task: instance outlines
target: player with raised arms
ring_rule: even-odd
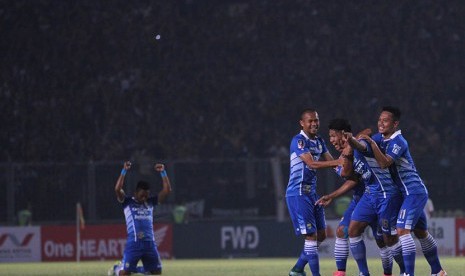
[[[150,196],[150,190],[149,183],[142,181],[138,182],[133,196],[127,196],[123,189],[124,182],[126,174],[131,168],[131,162],[126,161],[115,185],[115,192],[117,199],[122,205],[124,211],[127,229],[127,240],[121,265],[116,265],[113,270],[114,275],[130,275],[131,272],[149,275],[160,275],[162,272],[162,266],[154,236],[153,221],[153,215],[155,206],[165,201],[166,197],[171,193],[171,185],[163,164],[158,164],[154,165],[155,171],[159,172],[164,186],[157,196]],[[144,267],[136,267],[140,259]]]

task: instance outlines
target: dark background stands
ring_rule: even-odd
[[[464,134],[465,41],[465,4],[461,1],[411,1],[398,4],[390,2],[310,1],[192,1],[39,1],[16,0],[0,2],[0,108],[2,112],[0,142],[0,162],[88,162],[153,156],[159,159],[187,159],[267,157],[288,146],[290,138],[299,130],[298,118],[303,107],[314,107],[321,113],[321,135],[326,138],[327,122],[333,117],[347,117],[351,122],[355,131],[367,127],[375,128],[380,106],[397,105],[404,111],[401,126],[420,169],[422,163],[435,164],[457,179],[464,170],[462,138]],[[439,209],[441,202],[434,201]]]

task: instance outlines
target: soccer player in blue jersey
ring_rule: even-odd
[[[373,150],[374,156],[379,167],[385,169],[389,169],[392,178],[401,191],[404,199],[397,218],[397,231],[402,247],[404,261],[406,270],[405,275],[414,276],[416,246],[411,235],[411,230],[419,240],[423,253],[431,268],[431,275],[447,275],[441,266],[438,255],[437,248],[437,243],[427,230],[427,226],[426,217],[423,210],[428,198],[428,191],[417,171],[408,147],[408,143],[401,133],[399,127],[401,112],[397,107],[387,106],[382,108],[378,121],[378,133],[372,137],[362,137],[367,140]]]
[[[336,231],[336,239],[334,251],[337,269],[332,276],[345,276],[346,266],[349,250],[349,224],[351,220],[353,211],[365,192],[365,182],[362,175],[352,174],[352,168],[347,171],[347,166],[353,166],[353,153],[344,136],[344,133],[351,133],[351,128],[350,123],[344,119],[333,119],[329,125],[329,134],[331,143],[341,154],[349,162],[343,162],[346,168],[338,167],[338,173],[346,178],[346,182],[331,194],[322,196],[316,203],[321,205],[326,206],[334,199],[352,190],[353,192],[353,198],[342,218]],[[392,275],[392,257],[390,249],[386,246],[379,226],[377,213],[369,217],[372,219],[362,224],[357,224],[358,228],[357,233],[361,233],[369,224],[373,231],[373,235],[379,248],[383,267],[384,275]],[[363,265],[366,261],[366,254],[363,253],[355,255],[357,263],[362,262],[362,267],[368,267]],[[369,133],[367,128],[359,134]],[[395,224],[395,212],[392,219],[392,224]],[[364,271],[366,276],[369,271]],[[357,168],[359,174],[361,169]],[[365,246],[361,242],[360,246]]]
[[[353,211],[349,228],[349,234],[350,248],[353,256],[357,263],[361,275],[370,275],[367,265],[366,254],[366,250],[362,235],[366,227],[375,220],[383,235],[384,242],[389,248],[391,254],[398,264],[402,274],[405,269],[401,252],[401,248],[396,235],[396,216],[401,204],[402,200],[399,190],[389,177],[389,170],[373,166],[376,162],[368,146],[366,146],[363,153],[355,148],[353,155],[353,171],[365,184],[365,192]],[[392,265],[383,264],[384,271],[384,275],[392,275]],[[348,140],[351,145],[355,142],[367,145],[363,140],[359,142],[350,135]],[[379,247],[384,245],[377,241]]]
[[[122,205],[124,211],[127,229],[127,240],[122,262],[121,266],[116,266],[113,272],[117,275],[129,275],[133,272],[159,276],[162,272],[162,265],[155,241],[153,227],[153,217],[154,207],[164,201],[171,191],[171,185],[163,164],[155,164],[155,170],[160,173],[163,183],[163,187],[157,196],[151,196],[148,182],[142,181],[138,182],[133,196],[127,196],[123,189],[125,176],[131,167],[131,162],[126,161],[115,186],[115,191],[117,199]],[[141,259],[143,267],[136,267]]]
[[[315,204],[318,199],[316,191],[316,169],[323,168],[335,167],[343,163],[342,159],[334,160],[329,152],[323,139],[317,135],[319,127],[319,117],[317,111],[313,109],[306,109],[301,113],[300,122],[301,129],[300,133],[294,136],[290,144],[290,174],[286,192],[286,200],[291,219],[294,227],[295,234],[304,236],[305,240],[304,244],[304,248],[297,262],[288,275],[305,275],[304,268],[308,262],[312,275],[320,275],[319,269],[318,242],[322,242],[326,237],[326,225],[323,207]]]

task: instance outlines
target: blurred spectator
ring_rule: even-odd
[[[187,223],[188,223],[188,213],[185,204],[179,204],[174,207],[172,213],[173,211],[173,219],[176,224]]]
[[[18,225],[21,226],[31,226],[32,224],[32,210],[31,205],[32,204],[28,203],[27,208],[18,211]]]

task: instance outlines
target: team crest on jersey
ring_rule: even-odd
[[[388,229],[389,225],[388,220],[386,219],[382,219],[382,228],[384,229]]]
[[[397,155],[401,149],[401,147],[399,145],[395,144],[393,146],[392,152]]]
[[[305,145],[304,140],[298,140],[297,143],[298,149],[302,150],[303,149]]]

